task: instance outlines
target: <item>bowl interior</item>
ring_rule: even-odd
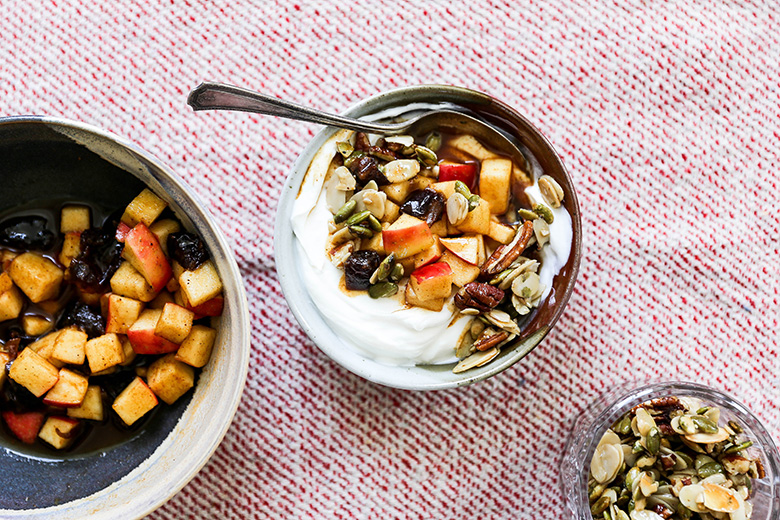
[[[118,138],[85,125],[46,118],[9,118],[0,121],[0,156],[3,162],[3,188],[0,192],[0,216],[21,207],[33,207],[53,202],[85,202],[109,212],[123,207],[147,185],[165,199],[186,228],[198,230],[211,252],[225,287],[225,310],[217,325],[219,332],[212,360],[199,376],[195,390],[171,406],[161,404],[150,420],[125,443],[101,452],[30,453],[20,444],[6,442],[0,453],[0,476],[6,483],[0,502],[0,509],[6,515],[23,514],[25,518],[48,517],[55,510],[60,518],[78,518],[104,514],[113,518],[137,516],[153,510],[184,485],[205,462],[223,436],[235,411],[245,379],[248,361],[248,335],[245,298],[235,262],[225,241],[201,206],[175,176],[149,156]]]
[[[525,324],[523,335],[502,350],[501,354],[487,365],[459,374],[452,374],[452,365],[389,366],[378,363],[357,353],[340,339],[329,327],[308,295],[299,270],[300,252],[296,245],[290,222],[294,203],[312,158],[318,149],[335,133],[336,129],[327,128],[317,134],[298,158],[283,188],[278,207],[275,234],[276,267],[287,302],[301,326],[324,353],[352,372],[374,382],[393,387],[420,390],[441,389],[470,384],[501,372],[529,353],[544,337],[560,316],[573,289],[579,264],[581,244],[581,226],[577,198],[570,178],[562,162],[550,143],[530,122],[514,109],[484,94],[462,88],[447,86],[418,86],[398,89],[375,96],[357,104],[344,113],[349,116],[358,117],[397,107],[406,107],[417,104],[456,104],[493,125],[537,160],[542,171],[556,179],[564,190],[564,206],[572,217],[573,241],[569,259],[554,280],[551,293]]]

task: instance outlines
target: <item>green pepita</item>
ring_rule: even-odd
[[[467,199],[471,198],[472,193],[464,182],[459,180],[455,182],[454,188],[456,192],[462,195]]]
[[[752,446],[754,442],[750,441],[746,441],[736,445],[732,446],[725,450],[725,454],[735,454],[740,452]]]
[[[739,424],[734,421],[730,421],[729,420],[728,425],[735,434],[739,434],[743,433],[743,431]]]
[[[592,502],[600,498],[606,489],[606,485],[600,484],[594,482],[594,487],[590,490],[589,497],[589,501]]]
[[[361,223],[371,215],[371,211],[365,210],[354,214],[348,218],[345,222],[347,226],[353,226]]]
[[[617,422],[615,426],[613,426],[613,430],[620,435],[627,435],[631,430],[631,417],[627,413],[621,420]]]
[[[699,416],[694,416],[690,418],[696,426],[701,432],[711,434],[718,433],[718,426],[709,419],[705,417]]]
[[[373,232],[368,228],[363,226],[357,225],[348,226],[349,231],[360,238],[370,238],[373,236]]]
[[[344,159],[344,166],[345,166],[349,168],[352,163],[356,160],[365,155],[365,153],[361,151],[355,150],[349,156]]]
[[[441,135],[437,132],[433,132],[428,135],[425,142],[425,146],[429,149],[434,152],[438,152],[439,149],[442,143]]]
[[[643,452],[646,448],[642,445],[641,441],[638,440],[633,444],[632,449],[632,453],[636,454],[639,453]]]
[[[416,148],[416,153],[417,157],[424,166],[430,167],[434,166],[438,163],[438,158],[435,152],[427,147],[418,145]]]
[[[371,275],[371,283],[376,283],[380,281],[384,281],[388,278],[392,271],[394,264],[395,258],[394,253],[392,253],[381,261],[375,272]]]
[[[696,415],[704,415],[709,411],[709,407],[701,407],[696,411]]]
[[[348,219],[356,207],[357,203],[355,200],[350,200],[343,205],[334,215],[334,223],[340,223]]]
[[[656,455],[660,449],[661,440],[661,436],[660,432],[657,427],[652,427],[648,432],[645,441],[646,446],[648,450],[652,455]]]
[[[630,520],[628,513],[627,513],[621,509],[618,509],[614,520]]]
[[[354,151],[354,147],[349,141],[337,142],[337,149],[340,154],[345,158],[349,157]]]
[[[476,194],[472,194],[468,199],[468,211],[470,212],[477,208],[479,205],[480,201],[480,197]]]
[[[603,514],[610,505],[610,499],[606,496],[601,496],[591,507],[591,513],[594,515],[599,515]]]
[[[389,277],[391,281],[396,282],[400,281],[404,274],[404,269],[402,265],[397,262],[393,267],[391,273]]]
[[[387,282],[381,282],[376,284],[369,287],[368,292],[370,297],[375,299],[392,296],[398,292],[398,287],[395,283]]]
[[[704,465],[697,469],[697,474],[701,479],[706,478],[716,474],[724,474],[724,469],[722,465],[716,462],[712,462]]]
[[[382,226],[378,219],[372,214],[370,214],[367,219],[369,224],[370,228],[376,232],[381,232],[382,230]]]
[[[522,208],[518,210],[518,216],[527,221],[531,221],[535,220],[540,217],[534,212],[530,210],[523,208]]]
[[[506,269],[502,271],[493,277],[489,282],[490,285],[497,285],[499,284],[506,279],[509,274],[513,272],[514,269],[509,268],[511,269]]]
[[[536,204],[533,208],[533,212],[540,217],[544,219],[547,224],[552,224],[554,220],[554,216],[550,208],[543,204]]]

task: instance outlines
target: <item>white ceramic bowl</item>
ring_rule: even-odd
[[[2,174],[6,196],[0,196],[0,212],[7,210],[9,201],[20,204],[35,198],[65,197],[74,200],[110,200],[121,192],[123,186],[143,183],[165,199],[186,228],[197,232],[207,245],[224,284],[225,308],[217,326],[218,334],[212,358],[199,377],[192,398],[167,410],[171,415],[160,427],[105,453],[66,458],[59,462],[33,461],[8,450],[1,454],[4,492],[0,498],[0,517],[34,519],[102,519],[141,518],[156,509],[180,490],[204,465],[222,440],[236,411],[246,380],[250,347],[247,303],[242,281],[230,247],[202,203],[170,169],[125,139],[88,125],[49,117],[11,117],[0,119],[0,152],[6,158],[13,157]]]
[[[554,177],[565,191],[564,205],[572,218],[573,240],[569,260],[553,282],[553,293],[532,316],[520,338],[504,348],[498,357],[484,366],[458,374],[451,373],[454,364],[440,365],[389,366],[365,357],[343,341],[329,326],[309,296],[301,274],[299,254],[291,223],[294,203],[309,166],[315,154],[337,130],[331,126],[318,133],[299,156],[283,188],[278,206],[275,230],[275,249],[276,267],[286,300],[298,322],[312,340],[327,356],[354,373],[371,381],[388,386],[416,390],[430,390],[456,387],[486,379],[508,368],[521,359],[540,343],[561,315],[573,289],[579,264],[581,245],[581,229],[578,203],[571,180],[557,153],[549,142],[532,124],[513,108],[482,93],[451,86],[425,85],[396,89],[364,100],[345,111],[344,116],[359,117],[397,107],[406,107],[420,103],[454,103],[498,125],[513,139],[532,153],[545,173]]]

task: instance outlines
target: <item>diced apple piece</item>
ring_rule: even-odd
[[[446,181],[433,183],[430,188],[432,188],[440,193],[444,196],[445,200],[455,193],[455,188],[456,180]]]
[[[452,270],[448,264],[443,262],[437,262],[417,269],[411,273],[409,282],[412,287],[415,294],[421,300],[435,300],[441,298],[448,298],[451,292],[453,275]]]
[[[443,161],[439,163],[439,173],[438,182],[459,181],[464,182],[470,190],[474,189],[476,183],[478,166],[477,162],[459,163],[448,161]]]
[[[66,368],[61,368],[59,372],[59,378],[57,382],[48,392],[44,397],[43,403],[50,406],[61,407],[75,407],[81,404],[87,391],[88,385],[88,378]]]
[[[380,187],[380,190],[386,194],[389,200],[400,206],[406,199],[411,190],[411,185],[408,181],[404,181]]]
[[[147,385],[140,377],[136,377],[117,397],[112,405],[112,408],[127,426],[131,425],[150,411],[158,404],[157,398]]]
[[[221,315],[224,307],[224,296],[219,295],[195,307],[187,305],[185,307],[192,311],[195,315],[195,319],[199,319],[202,317],[207,316],[212,317]]]
[[[179,345],[159,336],[155,335],[155,328],[162,311],[155,309],[146,309],[141,314],[138,319],[130,328],[127,333],[127,337],[132,345],[134,351],[138,354],[163,354],[176,351],[179,347]]]
[[[37,315],[24,315],[21,320],[22,327],[26,335],[31,336],[38,336],[47,332],[52,329],[53,323],[45,317]]]
[[[101,371],[92,373],[91,375],[94,376],[99,376],[110,375],[116,373],[118,370],[117,366],[113,366]]]
[[[32,444],[36,439],[45,419],[44,413],[39,411],[16,413],[10,410],[2,411],[2,416],[4,421],[15,437],[26,444]]]
[[[145,302],[151,301],[155,297],[156,293],[143,276],[128,262],[123,262],[111,278],[110,283],[112,292],[124,296]]]
[[[479,205],[473,210],[467,213],[466,217],[457,227],[461,232],[468,233],[487,234],[490,229],[490,217],[491,209],[488,201],[480,197]]]
[[[497,155],[486,148],[472,135],[462,134],[449,141],[449,145],[456,149],[466,153],[481,161],[492,158],[497,157]]]
[[[194,367],[199,368],[206,365],[211,355],[216,336],[216,330],[202,325],[194,325],[189,335],[184,341],[179,349],[176,353],[176,359]]]
[[[400,206],[392,201],[387,199],[385,202],[384,214],[380,221],[390,223],[394,222],[398,218],[400,211]]]
[[[56,383],[59,377],[59,370],[36,352],[29,348],[25,348],[17,357],[14,361],[9,372],[9,377],[19,384],[23,386],[38,398],[51,389]]]
[[[484,160],[482,164],[479,179],[479,193],[481,198],[487,200],[490,205],[490,211],[495,214],[502,214],[507,211],[510,194],[510,190],[512,170],[512,160],[505,158],[497,157]]]
[[[148,367],[144,366],[137,366],[139,367],[135,367],[135,371],[138,377],[145,378],[146,378],[148,370]]]
[[[374,251],[383,256],[386,255],[383,244],[382,233],[375,233],[370,239],[361,241],[361,249]],[[387,223],[382,226],[387,228]]]
[[[407,283],[405,291],[405,301],[407,305],[418,307],[437,312],[442,310],[445,299],[443,298],[428,300],[422,300],[418,298],[412,287],[411,283]]]
[[[147,372],[147,379],[149,387],[158,397],[168,404],[172,404],[194,386],[194,371],[193,367],[176,359],[174,354],[169,354],[157,360],[150,365]]]
[[[16,257],[10,265],[8,273],[16,286],[33,302],[37,302],[54,298],[58,295],[64,275],[63,271],[49,259],[39,254],[27,252]]]
[[[221,280],[213,263],[210,259],[193,271],[184,271],[178,279],[182,291],[186,296],[189,306],[195,307],[217,296],[222,292],[223,286]]]
[[[10,354],[6,352],[0,352],[0,387],[1,389],[7,377],[7,373],[6,368],[7,364],[10,360]]]
[[[78,420],[64,416],[49,416],[38,434],[39,438],[53,447],[57,449],[63,449],[68,447],[76,438],[76,430],[80,424]]]
[[[382,231],[384,248],[387,254],[394,253],[397,259],[403,259],[414,255],[432,246],[434,242],[433,236],[426,222],[410,215],[406,214],[402,214],[395,222],[386,229]]]
[[[16,318],[19,316],[24,305],[24,299],[21,293],[11,280],[10,276],[4,272],[0,274],[0,283],[7,288],[0,293],[0,322]]]
[[[480,240],[475,236],[464,236],[462,237],[445,238],[441,240],[443,246],[452,253],[468,263],[474,265],[479,265],[479,256]]]
[[[156,237],[165,255],[168,256],[167,242],[169,235],[180,231],[181,227],[178,221],[171,219],[163,219],[152,224],[149,229]]]
[[[58,300],[48,300],[42,301],[37,303],[38,307],[45,312],[53,315],[60,311],[63,308],[64,304]]]
[[[469,283],[476,281],[480,274],[480,267],[476,265],[467,262],[453,253],[449,250],[445,250],[440,261],[448,263],[453,271],[453,284],[459,287],[462,287]]]
[[[115,235],[115,239],[120,243],[124,243],[126,237],[129,232],[133,229],[124,222],[120,222],[117,227]]]
[[[443,248],[439,236],[433,234],[434,241],[433,245],[417,254],[413,256],[413,270],[437,261],[442,256]]]
[[[156,237],[143,223],[139,223],[125,236],[125,244],[122,255],[145,279],[156,293],[160,291],[172,276],[172,269]]]
[[[83,400],[79,406],[67,409],[67,415],[72,418],[99,421],[103,421],[103,402],[101,388],[97,385],[89,385]]]
[[[489,237],[498,242],[505,245],[511,242],[515,235],[515,229],[512,227],[501,223],[495,220],[491,219],[489,232],[487,234]]]
[[[105,332],[112,333],[125,334],[138,318],[142,310],[144,305],[141,301],[116,294],[110,294],[108,298],[107,318]]]
[[[7,272],[0,272],[0,294],[4,293],[14,287],[13,282]]]
[[[151,225],[163,211],[168,204],[149,189],[144,189],[127,207],[120,220],[132,228],[139,223],[143,223],[147,227]]]
[[[121,363],[121,366],[128,366],[133,362],[137,355],[131,344],[129,340],[125,338],[122,342],[123,353],[124,357],[124,362]]]
[[[93,374],[101,372],[121,364],[125,361],[124,351],[119,337],[114,333],[108,333],[87,341],[85,348],[86,357],[89,364],[90,370]]]
[[[430,230],[432,234],[441,237],[448,237],[448,233],[447,218],[442,218],[434,223],[434,224],[430,226]]]
[[[89,207],[80,205],[67,205],[62,208],[61,212],[60,229],[61,233],[69,233],[74,232],[79,233],[91,227],[91,219]]]
[[[423,190],[431,185],[435,182],[433,178],[421,176],[418,176],[410,181],[410,192],[418,190]]]
[[[76,290],[80,301],[90,306],[94,306],[99,305],[102,294],[100,293],[90,291],[81,289],[82,288],[77,287]]]
[[[60,331],[55,340],[51,356],[53,359],[61,361],[67,364],[72,364],[79,365],[84,363],[85,359],[85,347],[88,337],[86,333],[74,327],[68,327]]]
[[[162,291],[151,301],[148,303],[148,307],[152,309],[162,309],[166,303],[174,302],[174,297],[170,292],[166,291]]]
[[[71,261],[79,255],[80,251],[80,244],[81,232],[70,232],[65,234],[63,244],[58,258],[61,264],[63,264],[66,268],[70,266]]]
[[[181,344],[189,334],[193,323],[194,313],[188,309],[173,303],[167,303],[163,308],[155,328],[155,334],[174,343]]]
[[[51,357],[53,352],[55,342],[60,331],[54,331],[30,344],[27,348],[33,350],[39,354],[42,358],[46,360],[58,369],[65,365],[62,361],[56,360]]]

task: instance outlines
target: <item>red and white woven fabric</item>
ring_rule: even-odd
[[[780,27],[776,1],[461,0],[334,2],[325,0],[92,2],[3,0],[0,47],[0,114],[54,114],[91,123],[128,137],[172,166],[207,204],[234,247],[247,287],[253,325],[252,358],[245,395],[228,435],[208,465],[153,519],[337,518],[478,518],[560,519],[562,515],[557,466],[570,418],[607,387],[626,380],[660,377],[702,381],[742,398],[780,441],[780,365],[778,335],[780,272]],[[529,357],[503,374],[469,388],[431,393],[399,391],[368,383],[333,364],[302,333],[285,304],[274,270],[272,229],[277,195],[298,152],[318,129],[302,123],[240,113],[193,113],[184,103],[189,90],[205,79],[228,82],[337,112],[362,98],[399,85],[446,82],[485,91],[522,110],[550,139],[562,155],[578,189],[584,228],[583,259],[577,288],[558,326]]]

